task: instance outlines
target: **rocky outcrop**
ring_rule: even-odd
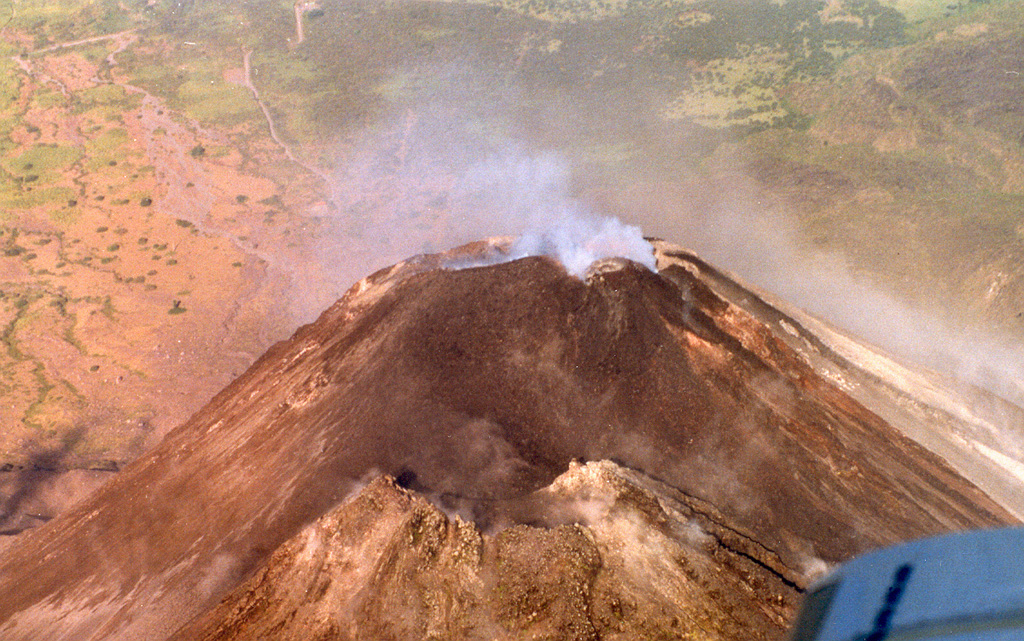
[[[606,461],[584,465],[574,464],[550,485],[524,500],[545,525],[516,525],[489,534],[456,516],[451,518],[419,495],[400,488],[389,478],[377,478],[356,496],[325,515],[283,544],[254,576],[229,594],[217,607],[176,632],[173,641],[209,641],[341,639],[457,639],[546,638],[571,640],[664,638],[767,639],[780,637],[797,601],[797,587],[722,537],[727,530],[738,541],[742,535],[696,511],[675,493],[658,493],[658,483]]]
[[[379,536],[388,560],[415,565],[431,544],[388,549],[415,511],[430,522],[423,532],[442,556],[454,554],[462,535],[498,532],[480,539],[480,576],[486,587],[486,559],[505,559],[506,570],[519,577],[536,568],[529,550],[553,561],[564,551],[574,585],[600,587],[601,568],[612,567],[597,543],[603,526],[577,518],[550,523],[542,492],[575,460],[615,460],[631,483],[658,498],[641,502],[657,524],[670,509],[697,521],[721,552],[707,555],[714,573],[734,562],[748,568],[744,577],[702,592],[698,576],[673,588],[654,582],[648,590],[694,604],[679,624],[779,638],[794,597],[817,568],[883,544],[968,527],[1014,523],[1013,517],[943,460],[892,427],[825,377],[759,319],[711,289],[686,263],[660,252],[659,274],[623,260],[601,265],[582,281],[542,256],[463,270],[443,269],[453,256],[421,257],[367,277],[313,323],[277,345],[187,422],[80,505],[24,536],[0,560],[0,637],[6,639],[163,639],[228,597],[234,608],[274,594],[265,605],[271,622],[301,590],[288,580],[272,585],[290,566],[267,563],[280,545],[303,545],[301,536],[332,537],[333,525],[308,526],[321,518],[345,519],[335,508],[369,477],[386,472],[468,523],[447,522],[425,505],[397,492],[375,526],[363,520],[352,526],[365,535],[338,534],[346,541]],[[534,609],[584,635],[616,607],[578,618],[580,604],[593,596],[539,597],[543,588],[506,601],[509,611],[484,611],[481,619],[527,631]],[[449,574],[425,566],[464,606],[483,607],[490,593],[476,585],[473,572]],[[354,620],[385,624],[394,603],[372,600],[370,592],[336,597],[367,609]],[[633,532],[640,542],[658,536],[677,541],[688,532],[655,525]],[[393,585],[378,594],[426,595],[417,585]],[[352,569],[371,585],[379,559]],[[192,623],[211,635],[228,616]],[[494,251],[485,244],[461,249],[465,256]],[[325,559],[345,559],[346,547],[323,551]],[[471,625],[456,614],[444,625]]]

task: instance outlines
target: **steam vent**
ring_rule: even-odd
[[[493,249],[483,243],[398,264],[362,280],[315,321],[273,348],[194,416],[75,508],[18,538],[0,557],[0,639],[15,640],[500,639],[783,639],[808,582],[834,563],[879,546],[937,533],[1018,522],[1006,479],[962,451],[941,451],[922,424],[969,433],[969,421],[944,403],[938,383],[926,398],[896,377],[879,375],[882,356],[774,304],[682,249],[655,241],[656,273],[628,260],[606,260],[577,279],[551,258],[536,257],[456,271],[444,265]]]

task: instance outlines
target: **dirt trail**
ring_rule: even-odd
[[[167,193],[155,203],[157,210],[176,219],[186,220],[202,233],[225,238],[241,251],[271,265],[276,262],[272,254],[258,250],[258,243],[208,223],[208,216],[214,205],[214,187],[199,161],[191,157],[189,152],[201,138],[228,145],[228,140],[221,134],[207,129],[194,119],[184,117],[184,124],[172,115],[183,115],[168,108],[161,99],[142,88],[119,79],[108,70],[106,79],[95,74],[90,80],[98,84],[111,84],[142,98],[139,122],[146,133],[142,145],[149,162],[154,166],[160,183]],[[117,56],[138,40],[134,30],[57,44],[30,52],[31,56],[103,41],[115,41],[115,48],[104,61],[112,69],[118,66]],[[289,159],[326,180],[325,175],[295,158],[290,148],[279,138],[268,110],[261,101],[249,75],[249,56],[252,52],[246,52],[246,85],[253,93],[267,119],[271,135]],[[66,98],[72,97],[70,91],[60,80],[34,68],[28,59],[11,56],[25,73],[58,87]]]
[[[62,49],[109,40],[118,40],[130,36],[134,40],[134,30],[127,30],[121,32],[91,37],[69,42],[59,43],[43,48],[35,50],[32,54],[37,54],[46,53]]]
[[[12,60],[28,75],[37,78],[44,83],[55,85],[66,99],[71,99],[71,93],[65,84],[58,79],[41,71],[35,70],[29,61],[29,57],[87,44],[111,40],[115,41],[117,48],[106,58],[106,62],[111,66],[115,65],[114,56],[123,51],[133,42],[137,40],[134,30],[125,31],[56,44],[33,51],[24,56],[11,56]],[[94,77],[89,80],[98,83],[109,83],[113,81]]]
[[[66,85],[58,79],[48,74],[33,68],[29,61],[18,56],[11,56],[11,58],[25,73],[31,77],[37,78],[42,84],[54,84],[60,91],[65,99],[70,99],[71,95]]]
[[[162,100],[140,87],[117,79],[111,73],[111,78],[106,81],[143,98],[139,121],[145,132],[144,150],[149,161],[155,168],[158,180],[165,190],[164,196],[154,203],[158,211],[174,218],[187,221],[201,233],[225,239],[243,253],[270,266],[287,270],[272,252],[260,250],[260,242],[245,234],[239,234],[216,224],[210,218],[216,199],[216,186],[204,169],[202,162],[192,156],[191,151],[202,139],[211,140],[220,144],[231,145],[223,134],[205,128],[197,121],[167,107]],[[305,168],[311,169],[293,157],[291,152],[278,138],[266,108],[260,103],[270,123],[271,135],[284,150],[287,157]],[[106,58],[111,67],[117,66],[116,55],[126,49],[135,38],[118,42],[118,47]]]
[[[278,132],[269,109],[261,98],[258,90],[252,80],[252,67],[251,58],[253,50],[245,50],[243,59],[244,73],[244,84],[251,92],[255,101],[263,113],[266,120],[271,138],[280,146],[288,159],[304,168],[311,173],[318,176],[324,180],[329,182],[329,176],[317,167],[299,160],[293,152],[290,146],[283,141]]]
[[[296,2],[294,9],[296,25],[296,45],[301,45],[304,41],[304,36],[303,19],[304,9],[302,3]]]

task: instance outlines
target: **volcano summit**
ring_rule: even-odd
[[[165,440],[68,513],[18,538],[0,561],[0,636],[6,639],[652,638],[781,639],[809,580],[830,564],[875,547],[928,534],[1018,522],[1012,512],[935,453],[903,433],[822,373],[824,359],[853,373],[856,366],[819,346],[813,359],[777,329],[809,334],[803,325],[679,248],[656,241],[657,273],[621,258],[598,262],[581,280],[545,256],[454,271],[444,265],[499,250],[485,243],[407,261],[363,279],[317,320],[271,350]]]

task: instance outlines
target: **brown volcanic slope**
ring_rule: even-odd
[[[210,608],[259,568],[264,576],[271,553],[317,518],[345,519],[345,506],[335,509],[366,475],[381,471],[475,518],[482,527],[516,521],[544,524],[543,511],[527,495],[552,482],[574,458],[615,460],[688,505],[698,505],[758,551],[742,557],[759,567],[748,579],[799,591],[813,568],[886,543],[948,530],[1013,522],[1014,518],[935,456],[909,440],[820,375],[754,317],[722,299],[683,266],[662,253],[660,275],[624,261],[606,261],[583,282],[546,257],[458,271],[438,269],[443,257],[421,257],[364,279],[317,320],[274,348],[162,443],[73,510],[25,536],[7,550],[0,568],[0,636],[5,639],[162,639]],[[751,587],[747,609],[789,616],[792,612]],[[392,495],[382,500],[381,527],[387,527],[387,505],[411,499]],[[480,544],[485,558],[504,534]],[[769,637],[780,635],[779,623],[765,628]],[[293,539],[279,555],[302,544]]]
[[[457,516],[452,520],[424,499],[400,489],[389,478],[377,479],[354,499],[335,509],[279,547],[268,563],[213,609],[177,631],[172,641],[274,639],[448,638],[489,639],[512,637],[570,639],[733,638],[770,639],[780,636],[798,601],[796,587],[774,571],[777,559],[733,527],[710,506],[607,461],[580,465],[575,463],[549,486],[527,497],[534,524],[510,527],[495,534],[483,533]]]

